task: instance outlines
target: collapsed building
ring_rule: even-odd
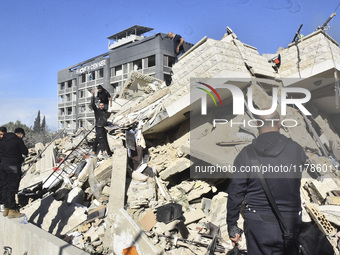
[[[225,254],[233,248],[227,232],[226,218],[227,190],[231,172],[214,178],[210,175],[195,173],[196,165],[202,163],[209,166],[232,165],[237,154],[257,136],[257,127],[241,125],[253,118],[251,111],[245,106],[245,114],[241,117],[233,114],[234,101],[230,92],[217,85],[222,84],[233,84],[246,94],[252,89],[252,105],[259,109],[271,106],[276,92],[288,87],[303,87],[311,92],[311,100],[305,105],[311,114],[307,116],[297,107],[287,106],[286,118],[297,121],[297,126],[282,128],[281,133],[297,142],[305,149],[309,164],[320,167],[303,172],[301,193],[304,222],[311,222],[319,228],[332,246],[335,254],[339,254],[337,235],[340,229],[340,191],[339,175],[340,145],[338,115],[340,52],[338,44],[322,29],[294,41],[286,48],[280,48],[276,54],[261,56],[255,48],[241,42],[229,28],[221,40],[216,40],[205,37],[189,49],[172,68],[171,83],[168,87],[164,80],[131,70],[111,109],[110,124],[107,128],[109,145],[114,154],[111,158],[91,157],[89,152],[95,137],[92,127],[80,128],[76,133],[57,138],[47,145],[37,144],[25,162],[26,173],[21,182],[21,190],[18,197],[29,222],[90,254]],[[214,108],[214,114],[202,116],[202,96],[196,88],[198,82],[214,86],[226,108]],[[239,124],[230,126],[222,125],[213,126],[212,120],[223,111],[224,120]],[[27,251],[27,247],[16,248],[19,255]],[[215,104],[212,99],[207,102],[208,106]],[[240,249],[247,249],[244,240]]]

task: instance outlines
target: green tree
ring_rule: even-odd
[[[46,124],[46,120],[44,115],[41,125],[41,131],[42,133],[46,133],[47,130],[45,129],[47,129]]]
[[[33,128],[33,132],[36,133],[40,133],[41,131],[41,126],[40,122],[41,120],[40,115],[40,111],[39,109],[37,117],[35,119]]]

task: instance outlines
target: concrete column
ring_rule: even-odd
[[[155,78],[162,80],[164,80],[164,75],[163,71],[164,67],[164,55],[161,53],[157,53],[155,57],[156,63],[156,73]]]

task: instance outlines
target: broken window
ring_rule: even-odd
[[[133,70],[135,71],[143,69],[142,68],[142,59],[138,59],[140,60],[133,61]]]
[[[150,67],[156,66],[156,59],[154,54],[153,56],[149,56],[147,59],[147,66]]]
[[[85,91],[84,90],[80,90],[79,93],[79,98],[84,98],[85,96]]]
[[[59,96],[59,103],[64,103],[64,96]]]
[[[67,115],[71,115],[72,113],[72,107],[67,107]]]
[[[62,121],[59,122],[59,126],[62,130],[64,127],[64,122]]]
[[[66,128],[70,128],[71,126],[71,125],[70,121],[66,121]]]
[[[79,126],[80,128],[84,127],[84,121],[83,120],[79,120]]]

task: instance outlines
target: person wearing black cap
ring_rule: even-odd
[[[98,91],[97,94],[97,98],[98,98],[100,103],[104,103],[104,107],[107,111],[108,109],[108,104],[110,99],[110,107],[112,107],[112,98],[109,92],[100,85],[97,86]]]
[[[4,183],[3,187],[3,191],[4,209],[3,216],[10,218],[16,218],[23,217],[25,214],[20,213],[17,205],[15,199],[15,195],[17,194],[22,174],[21,165],[24,161],[23,155],[28,156],[28,150],[24,143],[22,139],[25,135],[25,131],[21,128],[16,128],[14,133],[6,133],[3,138],[0,144],[0,149],[2,153],[2,159],[0,167],[0,172]]]

